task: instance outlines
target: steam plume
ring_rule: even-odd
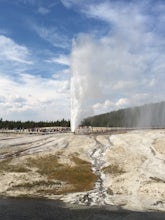
[[[84,37],[80,37],[76,42],[75,40],[73,44],[72,61],[72,75],[73,73],[71,80],[71,130],[74,131],[76,129],[83,118],[92,114],[93,112],[92,107],[91,107],[93,102],[94,103],[100,95],[100,87],[98,81],[98,76],[93,77],[93,70],[91,69],[91,65],[89,65],[89,55],[90,57],[90,63],[95,62],[95,58],[93,61],[93,52],[95,45],[89,38]]]
[[[142,105],[148,103],[160,102],[160,101],[164,100],[165,88],[164,84],[165,78],[164,70],[165,68],[164,61],[165,39],[152,28],[155,21],[153,19],[143,8],[144,7],[133,4],[128,4],[122,5],[122,12],[116,1],[112,1],[109,3],[97,5],[97,7],[93,7],[87,12],[88,16],[102,20],[108,23],[110,28],[108,33],[104,35],[95,37],[88,34],[80,35],[73,43],[71,62],[71,69],[72,73],[71,84],[71,130],[74,131],[83,119],[94,114],[102,113],[126,107]],[[162,11],[158,8],[159,12],[159,17],[163,16]],[[159,18],[159,25],[163,25],[163,24]]]

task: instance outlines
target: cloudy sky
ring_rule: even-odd
[[[120,108],[164,100],[165,88],[165,0],[159,0],[89,0],[0,0],[0,118],[12,120],[54,120],[63,118],[70,119],[70,80],[73,72],[81,80],[77,84],[82,87],[83,95],[78,94],[78,98],[83,104],[79,106],[85,108],[86,102],[91,109],[89,114],[93,114],[105,112]]]

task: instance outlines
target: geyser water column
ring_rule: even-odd
[[[87,110],[85,104],[85,99],[87,99],[88,84],[89,82],[88,75],[89,71],[87,66],[87,62],[85,60],[85,55],[86,51],[84,51],[83,46],[82,44],[75,41],[73,43],[72,57],[71,60],[71,68],[72,72],[71,83],[71,131],[74,132],[80,123],[84,116],[86,116],[86,112]]]
[[[96,100],[100,95],[101,93],[99,87],[99,83],[98,75],[100,74],[93,74],[95,70],[92,67],[96,65],[91,65],[91,63],[96,62],[97,62],[97,54],[94,55],[93,53],[95,50],[96,45],[90,37],[83,36],[79,36],[79,38],[73,41],[73,45],[71,57],[71,70],[72,74],[71,81],[71,131],[74,132],[84,118],[89,116],[93,114],[93,109],[92,107]]]

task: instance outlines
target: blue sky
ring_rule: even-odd
[[[91,107],[87,115],[96,114],[130,106],[143,104],[150,102],[155,102],[164,100],[165,88],[164,84],[165,78],[165,5],[165,0],[141,0],[137,1],[125,0],[80,0],[0,0],[0,115],[3,119],[22,120],[53,120],[65,118],[70,119],[70,79],[78,69],[79,79],[85,75],[85,82],[94,82],[83,88],[90,99],[86,101],[85,96],[79,96],[78,98],[81,102],[80,108]],[[78,88],[82,88],[83,78]]]

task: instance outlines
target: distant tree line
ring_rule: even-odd
[[[141,127],[145,128],[146,127],[165,128],[165,102],[161,102],[161,103],[148,104],[141,106],[131,108],[121,109],[120,110],[107,113],[98,115],[84,119],[80,125],[98,127]]]
[[[69,120],[61,119],[63,120],[51,121],[41,121],[37,122],[33,121],[24,121],[26,122],[19,121],[15,121],[3,120],[1,117],[0,122],[0,129],[29,129],[39,127],[53,127],[57,126],[62,127],[70,127],[70,122]]]

